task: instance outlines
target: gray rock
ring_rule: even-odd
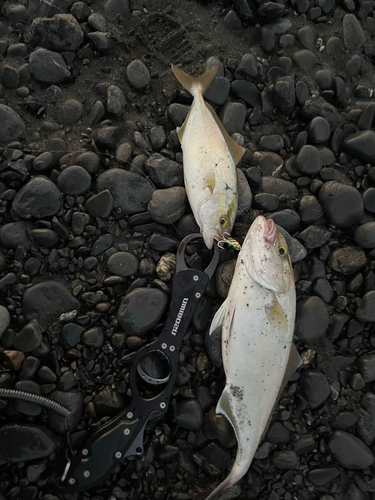
[[[129,64],[126,69],[126,74],[129,82],[131,86],[138,90],[138,89],[142,89],[146,87],[150,83],[151,79],[149,72],[147,68],[144,63],[140,60],[136,59]]]
[[[151,146],[153,150],[159,151],[161,149],[166,145],[167,141],[167,136],[163,127],[152,127],[150,131],[149,137],[149,141]]]
[[[365,209],[374,214],[375,210],[375,188],[371,187],[370,186],[363,194],[363,198]]]
[[[311,142],[315,144],[320,144],[329,141],[331,131],[329,123],[322,117],[318,116],[313,118],[309,124],[307,128],[308,135]]]
[[[313,409],[319,408],[327,399],[330,395],[331,391],[329,383],[326,376],[322,373],[316,370],[309,370],[303,372],[300,379],[300,383],[301,393],[307,401],[310,408]]]
[[[346,49],[351,50],[357,50],[361,48],[365,43],[365,36],[361,25],[357,18],[354,14],[346,14],[343,19],[343,32],[344,42]]]
[[[278,79],[275,83],[273,89],[273,101],[276,106],[281,113],[285,115],[288,115],[295,109],[296,95],[293,77],[287,76]]]
[[[322,208],[316,197],[311,195],[306,195],[301,198],[299,209],[299,214],[301,218],[302,222],[309,224],[310,223],[315,223],[321,220],[324,213]]]
[[[4,104],[0,104],[0,122],[2,125],[0,137],[0,144],[6,144],[10,142],[18,139],[24,134],[25,130],[25,124],[21,117],[10,107]]]
[[[231,259],[233,260],[226,261],[219,265],[215,274],[215,278],[217,291],[220,296],[224,299],[227,297],[232,279],[233,277],[236,264],[236,259]]]
[[[374,456],[370,449],[358,438],[352,434],[347,432],[338,430],[331,435],[329,442],[329,448],[336,461],[343,467],[352,470],[362,470],[371,466],[374,462]]]
[[[148,334],[158,323],[164,314],[168,301],[168,297],[162,290],[154,288],[137,288],[125,296],[118,310],[117,319],[127,335],[134,335],[142,337]]]
[[[164,188],[168,188],[176,186],[184,186],[183,168],[182,165],[158,153],[155,153],[148,158],[145,163],[145,166],[152,181],[159,187]]]
[[[6,248],[15,248],[19,245],[21,245],[28,249],[30,248],[32,243],[30,237],[29,233],[31,228],[29,224],[25,222],[15,222],[6,224],[0,227],[0,245]]]
[[[264,176],[261,183],[262,191],[267,193],[272,194],[279,196],[283,195],[290,199],[298,198],[298,190],[295,185],[290,182],[280,178],[267,176]]]
[[[114,202],[113,198],[109,190],[105,190],[90,197],[85,204],[85,208],[87,212],[90,216],[94,218],[98,217],[104,219],[108,218],[111,213],[113,208]]]
[[[112,274],[124,277],[129,277],[133,275],[137,272],[138,268],[138,259],[132,254],[128,252],[116,252],[109,257],[107,264],[109,270]]]
[[[63,58],[59,53],[42,48],[39,48],[32,52],[29,58],[29,65],[32,76],[38,81],[43,83],[56,84],[62,83],[70,78],[71,74]]]
[[[298,37],[303,46],[310,51],[314,51],[315,47],[315,44],[316,36],[315,32],[311,26],[308,25],[303,27],[298,31]]]
[[[113,114],[117,116],[121,116],[125,108],[126,103],[124,94],[122,90],[118,86],[114,85],[110,85],[107,90],[107,108],[108,112]]]
[[[357,228],[354,234],[354,239],[357,244],[363,248],[375,248],[375,222],[369,222],[364,224],[363,224]]]
[[[269,152],[260,151],[256,151],[252,158],[251,163],[254,167],[258,167],[264,176],[271,176],[283,166],[283,161],[282,157],[275,153]]]
[[[250,210],[252,203],[252,193],[248,182],[245,175],[241,169],[237,169],[238,183],[238,201],[237,216],[240,216]]]
[[[294,451],[290,450],[285,450],[281,451],[278,451],[273,454],[272,459],[273,464],[276,468],[284,470],[296,469],[299,465],[299,457]]]
[[[94,46],[95,50],[102,54],[106,54],[110,52],[114,44],[114,40],[110,32],[101,32],[97,31],[93,32],[87,34],[87,38],[91,41]]]
[[[39,459],[47,457],[53,453],[57,447],[58,442],[54,435],[50,431],[43,427],[35,425],[12,423],[4,425],[0,429],[0,447],[2,451],[2,457],[10,462],[15,463]]]
[[[246,113],[246,108],[244,104],[236,102],[227,102],[223,107],[220,114],[220,118],[223,124],[229,135],[231,135],[236,132],[241,133],[243,129],[245,123]]]
[[[130,10],[129,1],[127,0],[107,0],[104,9],[105,14],[110,18],[116,17],[117,16],[121,19],[122,19],[129,14]]]
[[[183,124],[189,112],[190,108],[190,106],[185,105],[178,103],[174,103],[170,105],[169,105],[167,109],[167,117],[173,126],[177,127],[181,127]]]
[[[12,209],[20,216],[27,219],[33,217],[39,219],[52,216],[58,213],[62,207],[62,199],[61,194],[57,187],[49,178],[42,176],[35,176],[25,185],[19,190],[12,203]]]
[[[85,169],[91,175],[95,173],[96,173],[99,168],[100,164],[100,160],[99,156],[95,153],[91,151],[86,151],[82,153],[76,158],[76,164],[79,165]]]
[[[308,249],[318,248],[324,245],[330,238],[332,233],[322,225],[309,225],[303,232],[299,233],[298,237]]]
[[[116,416],[119,412],[125,408],[125,402],[118,392],[109,386],[105,386],[104,388],[97,393],[93,401],[95,408],[96,413],[101,417],[108,416]]]
[[[56,109],[56,121],[64,125],[71,125],[78,122],[82,116],[83,112],[83,106],[81,102],[75,99],[67,99],[60,104]]]
[[[86,193],[90,189],[91,185],[91,176],[82,166],[74,165],[62,170],[57,179],[57,185],[61,192],[67,195],[75,196],[76,195],[80,195]]]
[[[2,305],[0,305],[0,338],[1,338],[9,326],[10,322],[10,315],[7,308]]]
[[[66,424],[70,432],[73,432],[82,418],[83,404],[83,400],[81,391],[64,391],[55,390],[49,394],[49,398],[57,402],[71,411],[66,418],[52,410],[47,410],[48,422],[49,427],[56,432],[63,434],[66,432]]]
[[[198,430],[203,424],[203,411],[199,403],[196,399],[191,399],[189,400],[184,400],[178,403],[177,402],[176,415],[176,423],[181,427],[188,430]]]
[[[172,224],[181,218],[185,211],[187,198],[185,188],[177,186],[171,188],[158,190],[154,191],[150,202],[149,202],[147,210],[153,220],[165,224]]]
[[[274,134],[270,135],[266,135],[262,136],[259,142],[260,149],[261,148],[270,151],[275,152],[279,152],[283,149],[284,145],[284,141],[282,137],[278,134]]]
[[[342,228],[351,227],[357,224],[364,214],[364,207],[361,195],[357,189],[351,186],[341,184],[335,181],[330,181],[325,183],[320,190],[319,195],[319,201],[321,204],[326,215],[332,224]]]
[[[42,411],[42,407],[35,403],[23,401],[19,399],[12,400],[12,406],[16,411],[21,413],[25,415],[34,416],[38,416]],[[14,389],[17,390],[39,395],[40,395],[40,385],[32,380],[21,380],[15,383]]]
[[[112,168],[99,175],[97,182],[97,191],[109,190],[114,200],[114,208],[120,208],[124,214],[132,214],[144,212],[147,208],[147,206],[151,199],[154,189],[147,179],[133,173],[120,169]]]
[[[28,321],[35,319],[41,324],[43,328],[48,328],[59,318],[62,313],[80,309],[80,302],[72,296],[69,290],[62,284],[56,281],[44,281],[36,284],[25,290],[22,300],[22,307],[24,315]]]
[[[226,101],[228,97],[230,89],[230,83],[228,79],[220,76],[216,76],[204,94],[204,98],[214,105],[217,106],[222,106]]]
[[[319,173],[323,166],[321,156],[318,150],[314,146],[310,145],[304,145],[300,150],[297,156],[296,160],[295,165],[299,171],[307,175],[315,176]]]
[[[70,51],[76,51],[84,40],[84,34],[79,24],[73,15],[69,14],[58,14],[50,18],[46,18],[36,17],[32,23],[26,40],[33,46],[39,46],[50,50],[59,52]]]
[[[323,486],[330,482],[334,479],[340,475],[340,471],[335,467],[329,466],[327,465],[322,467],[311,470],[308,474],[308,478],[314,485],[319,486]]]
[[[368,163],[375,164],[375,132],[372,130],[363,130],[349,135],[343,140],[342,145],[343,149],[352,156],[364,162]]]
[[[98,348],[102,347],[105,339],[104,340],[104,335],[102,329],[99,327],[94,327],[85,331],[82,335],[82,340],[83,344],[87,346],[87,347]]]
[[[305,49],[303,50],[297,51],[293,53],[292,58],[294,62],[299,68],[300,69],[306,72],[309,72],[313,70],[318,62],[318,61],[314,53],[309,50]]]
[[[284,229],[289,233],[291,233],[298,228],[301,220],[299,215],[295,211],[291,209],[286,209],[274,213],[269,216],[276,224]]]
[[[357,364],[360,372],[363,378],[364,382],[369,383],[369,382],[373,382],[375,379],[375,355],[373,354],[363,354],[359,359]]]
[[[348,247],[339,248],[334,250],[329,257],[328,264],[332,269],[345,275],[350,275],[354,274],[366,265],[367,260],[364,252],[361,248],[353,246],[346,246]]]
[[[357,309],[355,314],[358,319],[363,322],[375,322],[375,290],[371,290],[366,292],[360,301]]]
[[[15,337],[13,343],[13,347],[18,350],[25,353],[31,352],[35,350],[39,347],[42,342],[43,336],[43,329],[37,320],[32,320],[22,328],[22,329]]]
[[[297,303],[295,332],[299,339],[301,341],[308,345],[312,344],[319,339],[325,336],[329,325],[329,315],[327,306],[321,298],[315,296],[311,296],[301,300]]]
[[[258,70],[256,61],[255,57],[251,54],[245,54],[242,58],[240,62],[237,66],[235,70],[235,76],[238,75],[250,80],[258,76]]]

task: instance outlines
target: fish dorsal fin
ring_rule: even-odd
[[[216,412],[224,415],[227,419],[233,428],[238,442],[239,442],[238,435],[235,425],[235,422],[230,403],[232,395],[230,389],[228,385],[226,385],[220,397],[216,407]]]
[[[227,298],[220,307],[216,313],[213,319],[210,327],[209,334],[210,335],[224,324],[225,321],[227,321],[226,329],[229,331],[231,327],[235,310],[235,302],[230,300]]]
[[[182,143],[183,138],[187,123],[188,123],[189,118],[192,108],[192,106],[191,106],[184,122],[182,126],[181,127],[177,127],[177,132],[180,143]]]
[[[233,159],[236,165],[238,164],[242,157],[245,151],[242,147],[237,144],[229,135],[224,126],[217,115],[215,111],[210,104],[206,102],[205,104],[211,113],[222,133],[230,150]]]
[[[288,381],[295,371],[303,364],[302,360],[294,343],[292,343],[289,357],[283,380],[278,393],[275,403],[271,412],[267,423],[263,432],[261,440],[263,440],[272,419],[272,417],[279,399]]]
[[[172,65],[171,67],[174,74],[183,87],[187,90],[194,96],[194,90],[197,89],[199,93],[203,95],[215,77],[217,73],[218,69],[217,65],[213,66],[205,71],[203,74],[198,77],[194,77],[186,73],[175,65]]]
[[[267,318],[270,324],[276,329],[281,330],[286,332],[288,329],[288,321],[285,313],[279,302],[275,296],[274,296],[271,304],[265,306]]]

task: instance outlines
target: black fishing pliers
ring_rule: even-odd
[[[173,283],[171,304],[165,327],[157,340],[138,351],[133,360],[129,373],[132,400],[127,408],[95,432],[80,451],[68,462],[61,480],[66,488],[74,492],[87,490],[104,482],[124,458],[141,455],[144,449],[143,440],[146,425],[150,418],[167,412],[172,390],[178,373],[179,353],[182,341],[194,312],[218,264],[219,254],[218,246],[214,244],[214,252],[211,262],[204,271],[188,268],[185,261],[185,246],[194,239],[201,238],[202,234],[190,234],[183,239],[177,251],[176,272]],[[154,356],[161,360],[164,367],[162,376],[148,369],[150,359]],[[147,397],[141,389],[142,384],[155,389],[160,389],[154,397]]]

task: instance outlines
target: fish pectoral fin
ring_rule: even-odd
[[[209,170],[205,175],[206,187],[209,188],[211,193],[213,193],[215,186],[216,182],[215,178],[215,174],[213,170]]]
[[[206,102],[205,104],[211,113],[224,137],[230,151],[235,164],[236,165],[239,163],[245,151],[245,149],[238,145],[229,135],[224,126],[220,120],[212,106]]]
[[[265,306],[267,318],[269,322],[273,327],[283,331],[287,332],[288,328],[288,321],[285,313],[279,302],[275,296],[274,296],[271,304]]]
[[[230,390],[229,385],[226,385],[221,395],[216,407],[216,412],[224,415],[227,419],[233,428],[236,435],[237,441],[238,439],[237,432],[235,426],[235,420],[233,415],[232,408],[230,403],[233,396]]]
[[[227,321],[226,327],[226,331],[230,331],[231,326],[236,306],[234,301],[226,299],[220,307],[216,313],[211,323],[209,334],[210,335],[215,331],[219,329]]]

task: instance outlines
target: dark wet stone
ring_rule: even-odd
[[[69,371],[66,372],[59,378],[58,383],[58,387],[63,391],[69,391],[69,390],[74,388],[77,384],[76,380],[75,380],[73,372],[69,370]]]
[[[316,72],[314,78],[316,82],[322,90],[328,90],[332,88],[333,80],[332,75],[332,71],[329,69],[324,69]]]
[[[13,423],[4,425],[0,429],[0,445],[2,456],[10,462],[21,462],[40,459],[48,456],[55,451],[58,443],[54,435],[49,430],[44,427],[33,425]]]
[[[132,254],[128,252],[115,252],[108,260],[107,265],[109,270],[112,274],[124,277],[129,277],[133,275],[137,272],[138,268],[138,259]]]
[[[316,370],[308,370],[301,373],[300,383],[301,393],[307,401],[310,408],[313,409],[319,408],[327,399],[330,395],[331,391],[329,383],[326,376],[322,373]]]
[[[365,42],[365,36],[361,25],[357,18],[354,14],[346,14],[343,19],[343,32],[344,44],[347,50],[357,50],[363,46]]]
[[[298,33],[298,37],[303,46],[310,51],[313,51],[315,48],[315,44],[316,36],[315,32],[311,26],[307,25],[299,29]]]
[[[7,308],[1,305],[0,306],[0,339],[4,333],[7,329],[10,323],[10,316],[9,312]]]
[[[95,101],[91,108],[91,110],[88,117],[88,123],[92,125],[94,125],[100,122],[105,115],[106,111],[103,103],[99,100],[98,100],[96,101]]]
[[[263,149],[274,152],[274,153],[279,152],[284,148],[284,141],[282,137],[278,134],[273,134],[271,135],[266,135],[262,136],[259,142],[259,146]]]
[[[354,240],[360,247],[365,248],[375,248],[375,222],[369,222],[364,224],[363,224],[357,228],[354,234]],[[369,188],[372,189],[374,188]]]
[[[210,336],[206,330],[205,339],[205,344],[208,356],[211,361],[215,366],[219,367],[223,367],[222,354],[222,350],[221,345],[222,335],[221,328],[215,330]],[[228,288],[229,290],[229,285]]]
[[[91,185],[91,177],[89,173],[82,167],[77,165],[73,165],[63,170],[59,175],[57,181],[57,185],[60,190],[65,194],[70,195],[78,195],[82,194],[86,192],[90,189]]]
[[[233,260],[223,262],[219,265],[215,274],[216,286],[218,294],[224,299],[227,297],[229,290],[230,284],[232,280],[236,263],[236,259],[231,259]]]
[[[119,412],[125,408],[125,401],[116,390],[114,390],[109,386],[105,386],[101,391],[97,393],[93,400],[96,412],[100,417],[109,415],[110,416],[116,416]]]
[[[14,68],[12,66],[4,65],[2,70],[1,73],[1,80],[4,86],[5,87],[11,89],[17,88],[19,83],[19,78],[18,71]]]
[[[37,320],[33,320],[23,327],[23,328],[16,336],[13,342],[13,347],[16,349],[26,353],[33,351],[39,347],[42,341],[43,337],[43,329]]]
[[[356,273],[360,269],[365,266],[367,261],[366,256],[364,252],[361,248],[353,246],[349,246],[341,248],[335,249],[331,254],[328,261],[328,265],[334,270],[345,275],[351,275]]]
[[[106,54],[110,51],[113,46],[114,42],[113,38],[111,34],[107,32],[101,32],[97,31],[93,32],[87,34],[87,38],[91,41],[94,46],[96,50],[102,54]]]
[[[44,384],[48,384],[56,382],[57,378],[56,374],[46,365],[44,365],[39,369],[38,374],[38,379],[39,383]]]
[[[301,198],[299,209],[299,214],[303,222],[308,224],[318,222],[322,217],[324,215],[323,210],[320,204],[315,196],[306,195]]]
[[[170,188],[158,190],[154,191],[150,202],[148,205],[148,212],[153,220],[165,224],[172,224],[181,218],[185,211],[187,198],[185,188],[178,186]]]
[[[96,173],[99,168],[100,164],[100,160],[99,156],[95,153],[91,151],[86,151],[79,155],[76,159],[76,163],[85,169],[91,175],[95,173]]]
[[[357,420],[357,416],[350,412],[345,411],[341,413],[335,418],[335,419],[332,424],[332,429],[337,430],[347,430],[351,428],[356,424]]]
[[[62,199],[60,191],[52,181],[46,177],[42,176],[35,176],[25,185],[19,190],[12,203],[12,209],[20,216],[27,219],[33,217],[38,219],[52,216],[58,213],[62,207]]]
[[[40,365],[41,361],[35,357],[31,356],[28,356],[23,363],[21,371],[20,370],[19,380],[22,380],[33,379]],[[13,383],[12,386],[13,388]]]
[[[185,429],[190,430],[198,430],[203,424],[203,411],[199,403],[196,399],[192,399],[188,400],[184,400],[178,403],[177,402],[176,415],[176,421],[179,426]]]
[[[231,135],[234,133],[241,133],[243,129],[245,123],[246,113],[246,107],[242,103],[234,102],[227,102],[223,107],[220,114],[220,118],[223,124],[229,135]]]
[[[105,219],[109,217],[112,211],[114,202],[113,198],[109,190],[105,190],[92,196],[87,200],[85,204],[85,208],[87,212],[91,217],[95,218],[99,217]]]
[[[276,3],[276,2],[268,1],[261,3],[257,11],[258,16],[261,22],[265,22],[269,23],[274,21],[278,19],[283,15],[285,8],[283,4]]]
[[[48,50],[44,48],[39,48],[32,52],[29,58],[29,65],[32,76],[39,82],[51,84],[58,84],[63,82],[70,78],[71,74],[63,58],[59,53]]]
[[[122,19],[127,16],[130,12],[129,0],[107,0],[105,4],[104,11],[107,16],[110,17]]]
[[[343,149],[352,156],[364,162],[368,163],[375,164],[375,132],[372,130],[363,130],[349,135],[343,140],[342,145]]]
[[[226,101],[228,97],[230,89],[230,83],[228,79],[220,76],[216,76],[205,93],[204,98],[216,106],[222,106]]]
[[[290,450],[285,450],[281,451],[277,451],[273,454],[272,459],[273,464],[276,468],[284,470],[296,469],[299,465],[299,457],[294,451]]]
[[[326,334],[329,324],[329,315],[327,306],[321,298],[315,296],[311,296],[301,300],[297,303],[296,318],[296,334],[301,341],[309,345]]]
[[[294,110],[295,106],[296,99],[296,95],[293,78],[289,76],[279,78],[275,83],[273,89],[273,101],[275,105],[279,110],[283,114],[288,115]]]
[[[363,194],[363,200],[365,209],[373,213],[375,212],[375,188],[371,187],[370,186]]]
[[[246,79],[252,80],[258,76],[258,72],[257,63],[255,57],[251,54],[245,54],[242,58],[240,62],[237,66],[235,70],[235,76],[237,79],[237,75],[240,75]]]
[[[308,99],[309,97],[309,91],[308,87],[305,82],[300,80],[296,84],[296,90],[295,88],[296,94],[296,98],[298,103],[303,106]]]
[[[316,444],[314,439],[312,435],[310,434],[306,434],[301,436],[296,440],[294,444],[294,448],[295,452],[299,455],[305,454],[313,452],[316,448]]]
[[[98,348],[102,347],[103,344],[105,339],[104,340],[104,335],[102,329],[99,327],[94,327],[85,331],[82,335],[82,340],[83,344],[87,346],[87,347]]]
[[[48,424],[51,429],[61,434],[65,434],[66,430],[66,422],[70,431],[70,432],[74,431],[82,418],[83,405],[82,394],[80,391],[65,391],[55,390],[49,394],[49,398],[55,401],[70,410],[70,414],[65,418],[52,410],[47,410],[48,418]]]
[[[323,486],[333,480],[340,475],[340,471],[336,467],[330,466],[323,466],[323,467],[311,470],[308,474],[308,479],[314,484],[318,486]]]
[[[143,212],[145,211],[153,193],[154,189],[151,185],[148,180],[136,174],[116,168],[113,168],[106,171],[98,177],[97,184],[97,189],[99,192],[108,189],[114,200],[114,208],[120,208],[124,214],[131,214]]]
[[[374,462],[374,457],[370,449],[358,438],[352,434],[344,431],[338,430],[331,435],[328,446],[331,452],[336,461],[343,467],[352,470],[362,470],[371,466]]]
[[[117,116],[121,116],[125,108],[126,103],[124,94],[122,90],[118,86],[114,85],[110,85],[107,90],[107,108],[108,112],[113,114]]]
[[[231,91],[235,97],[241,99],[251,106],[257,108],[262,108],[262,101],[260,92],[254,83],[243,80],[235,80],[231,85]]]
[[[309,72],[314,69],[318,61],[314,53],[309,50],[305,49],[293,53],[292,58],[294,62],[298,67],[300,69],[304,71]]]
[[[33,162],[33,167],[35,171],[42,172],[51,169],[54,163],[54,159],[53,155],[49,152],[44,152],[37,156]]]
[[[90,14],[91,14],[91,10],[90,8],[85,2],[81,1],[76,1],[78,2],[74,2],[70,10],[70,13],[80,22],[86,21]]]
[[[276,43],[276,36],[274,32],[268,28],[262,26],[261,31],[260,44],[263,51],[267,53],[272,52],[275,47]],[[278,5],[282,6],[280,5],[282,4],[277,4]]]
[[[75,17],[70,14],[58,14],[50,18],[46,18],[36,17],[32,23],[28,33],[27,40],[32,46],[39,46],[50,50],[59,52],[68,51],[76,51],[84,40],[84,34]]]
[[[334,297],[334,291],[331,285],[327,279],[323,278],[319,278],[316,282],[314,286],[314,292],[322,299],[327,303],[333,302],[332,301]]]
[[[0,137],[0,144],[6,144],[10,142],[18,139],[24,134],[25,130],[25,124],[21,117],[10,107],[4,104],[0,104],[0,122],[2,126]]]
[[[251,207],[252,203],[252,193],[248,182],[245,175],[241,169],[237,169],[238,185],[238,198],[237,217],[244,214],[244,213],[248,212]]]
[[[48,281],[35,284],[24,291],[22,302],[22,306],[23,312],[27,320],[36,319],[46,329],[55,322],[62,313],[80,309],[80,304],[78,300],[72,296],[69,290],[62,284],[56,281]]]
[[[362,61],[361,57],[357,54],[354,54],[349,60],[346,64],[346,72],[349,76],[353,77],[358,75],[361,69],[362,65]]]
[[[306,247],[310,249],[314,248],[318,248],[324,245],[330,238],[332,233],[325,227],[321,225],[309,225],[303,232],[299,233],[298,237],[303,243]]]
[[[298,197],[298,191],[295,185],[290,182],[280,178],[267,176],[263,176],[261,185],[263,192],[279,196],[283,195],[291,199]]]
[[[12,402],[12,406],[16,411],[21,413],[25,415],[34,416],[38,416],[42,411],[42,407],[35,403],[26,402],[19,399],[13,399]],[[19,380],[15,385],[13,389],[39,395],[40,393],[40,388],[39,384],[31,380]]]
[[[141,337],[145,336],[149,332],[156,326],[164,314],[168,301],[167,295],[159,289],[143,288],[137,288],[124,297],[118,310],[117,319],[127,335],[135,335]]]
[[[358,307],[356,311],[356,315],[359,320],[363,322],[375,322],[375,290],[371,290],[366,292],[360,301]]]
[[[259,193],[254,196],[254,206],[268,212],[272,212],[278,209],[279,205],[279,199],[276,195],[272,194],[264,193]]]
[[[230,452],[224,449],[214,442],[211,442],[201,450],[193,455],[194,459],[206,472],[212,476],[218,475],[222,473],[227,469],[230,457]]]
[[[321,204],[326,215],[331,223],[339,227],[351,227],[358,224],[364,213],[364,207],[362,197],[358,190],[351,186],[341,184],[335,181],[330,181],[325,183],[320,190],[319,195],[319,201]]]
[[[150,247],[159,252],[167,252],[174,251],[179,244],[180,240],[172,236],[166,234],[156,233],[151,234],[149,241]]]
[[[308,145],[304,145],[300,150],[297,156],[295,164],[299,171],[307,175],[317,175],[323,167],[321,156],[318,150],[314,146]]]
[[[323,117],[317,116],[310,122],[307,128],[309,139],[312,143],[316,144],[320,144],[329,141],[331,131],[329,123]]]
[[[29,234],[30,228],[27,222],[13,222],[4,225],[0,227],[0,245],[5,248],[15,248],[19,245],[21,245],[28,249],[31,247],[31,240]]]
[[[290,431],[280,422],[274,422],[270,427],[267,433],[267,438],[271,443],[276,444],[288,444],[290,439]]]
[[[374,121],[375,111],[375,107],[374,103],[369,103],[363,111],[357,123],[358,128],[361,130],[370,130],[372,129],[372,125]]]
[[[154,150],[158,151],[164,147],[166,145],[167,141],[167,136],[163,127],[152,127],[150,131],[149,138],[150,144],[153,149]]]
[[[56,232],[50,229],[40,228],[42,229],[33,229],[31,232],[31,236],[34,241],[35,242],[39,245],[43,247],[48,247],[46,248],[52,247],[56,245],[59,239],[59,238]]]
[[[148,70],[144,63],[140,60],[136,59],[129,64],[126,69],[126,75],[131,86],[137,89],[142,89],[146,87],[150,82],[151,78]]]
[[[9,273],[4,276],[4,277],[0,279],[0,291],[4,291],[5,290],[10,286],[16,283],[17,279],[16,274],[14,273]]]
[[[286,209],[281,211],[273,213],[269,217],[277,224],[285,229],[289,233],[291,233],[299,227],[300,221],[300,217],[294,210],[290,209]]]
[[[67,99],[57,106],[56,113],[56,120],[60,123],[64,125],[71,125],[77,123],[81,118],[84,110],[83,105],[81,102],[75,99]]]
[[[98,237],[93,246],[91,251],[91,255],[93,256],[97,256],[104,252],[110,248],[111,248],[113,242],[113,238],[111,234],[103,234]]]
[[[115,148],[121,138],[122,134],[122,129],[118,126],[108,126],[106,127],[102,127],[95,132],[95,140],[98,146],[102,148]]]
[[[178,234],[180,234],[182,239],[183,238],[189,234],[198,233],[199,233],[200,230],[198,225],[195,220],[194,216],[191,214],[186,214],[179,219],[177,226]]]
[[[167,115],[168,119],[171,123],[172,126],[177,127],[181,127],[185,120],[188,114],[190,107],[190,106],[185,105],[178,103],[174,103],[170,105],[169,105],[167,109]]]
[[[158,153],[155,153],[148,158],[145,163],[145,166],[152,181],[159,187],[164,188],[168,188],[176,186],[183,186],[184,182],[183,177],[183,169],[182,165]]]
[[[80,342],[82,333],[85,331],[85,328],[79,325],[72,323],[68,323],[63,326],[61,333],[61,340],[63,343],[64,347],[68,349],[73,347]]]
[[[225,448],[232,448],[236,443],[236,438],[232,427],[228,420],[224,415],[220,414],[216,414],[215,409],[216,408],[212,408],[209,413],[209,420],[212,425],[215,436],[219,441]]]
[[[270,152],[258,151],[254,153],[252,158],[251,163],[255,166],[261,171],[263,176],[272,176],[283,164],[283,159],[278,154]],[[258,173],[258,186],[260,183],[260,176]],[[247,171],[245,175],[249,178],[248,173]],[[249,181],[253,180],[250,177]]]
[[[287,71],[282,67],[276,66],[272,66],[274,67],[271,67],[267,74],[268,80],[271,82],[276,82],[278,78],[286,76],[288,76]]]

